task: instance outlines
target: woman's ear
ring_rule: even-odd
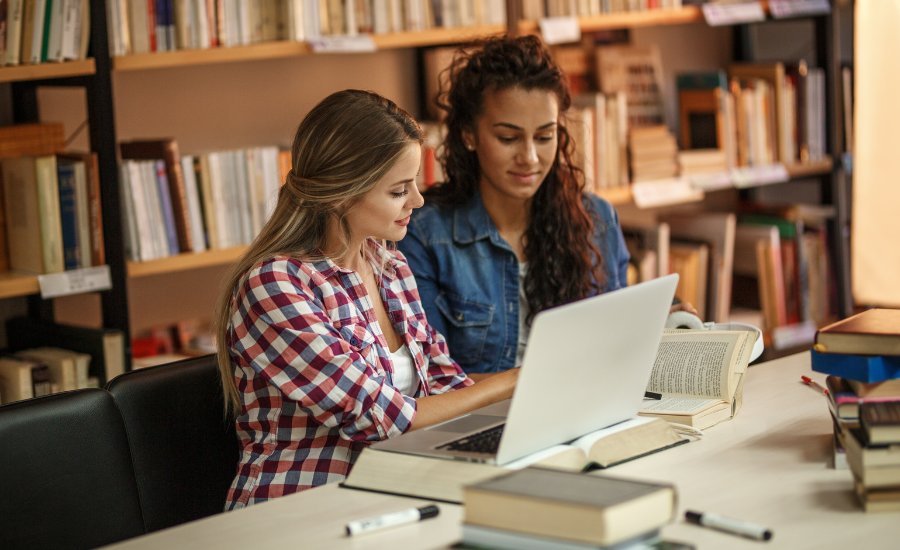
[[[476,143],[474,133],[469,130],[463,130],[461,134],[463,143],[466,149],[470,151],[474,151]]]

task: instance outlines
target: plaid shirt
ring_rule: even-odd
[[[396,436],[408,430],[416,413],[416,400],[393,387],[391,356],[362,281],[356,272],[339,267],[330,260],[307,262],[283,256],[264,261],[249,272],[237,293],[229,330],[229,345],[235,380],[243,404],[236,422],[242,449],[238,472],[228,492],[226,509],[233,509],[345,478],[358,454],[370,442]],[[384,265],[379,284],[389,318],[413,356],[419,379],[418,395],[437,394],[472,383],[449,356],[444,338],[428,326],[413,276],[401,253],[368,241],[374,265]]]

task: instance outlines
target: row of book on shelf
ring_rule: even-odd
[[[181,156],[176,140],[168,138],[121,142],[120,184],[126,239],[126,251],[130,260],[145,261],[183,253],[226,248],[248,244],[256,236],[274,207],[280,186],[290,169],[290,153],[275,146],[258,147]]]
[[[107,0],[110,49],[114,56],[188,49],[200,49],[235,46],[282,40],[311,41],[330,36],[349,36],[483,25],[504,25],[506,21],[506,8],[504,0],[477,1],[473,0],[263,0],[252,2],[237,0]]]
[[[46,395],[60,391],[102,386],[109,380],[125,371],[125,345],[123,333],[117,330],[60,324],[31,317],[14,317],[6,321],[5,327],[9,348],[0,355],[0,404]]]
[[[40,274],[104,265],[105,259],[99,178],[96,154],[63,151],[62,126],[57,124],[30,124],[0,128],[0,174],[2,178],[4,223],[0,225],[0,233],[4,233],[0,250],[0,269]]]
[[[620,220],[630,256],[628,269],[629,285],[673,272],[680,274],[676,296],[696,307],[703,319],[716,322],[741,321],[762,327],[767,345],[781,349],[812,342],[816,328],[831,320],[835,311],[836,291],[828,246],[828,222],[833,216],[832,208],[812,205],[768,205],[747,203],[738,212],[694,211],[671,213],[649,213],[631,208],[620,209]]]
[[[828,405],[834,428],[833,441],[835,468],[850,468],[855,493],[865,511],[900,511],[900,310],[873,308],[821,328],[816,335],[816,343],[811,353],[812,370],[826,374]]]
[[[89,0],[8,0],[0,3],[0,20],[4,21],[6,25],[0,25],[0,65],[21,65],[86,59],[90,32]]]

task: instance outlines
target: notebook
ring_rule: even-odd
[[[530,454],[634,417],[641,406],[678,279],[676,273],[544,311],[535,316],[513,399],[485,407],[443,423],[376,443],[372,447],[381,450],[504,465]],[[472,449],[469,442],[494,438],[496,449]]]

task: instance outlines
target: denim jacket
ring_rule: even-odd
[[[430,203],[414,212],[405,238],[398,243],[415,277],[429,324],[446,337],[451,355],[467,373],[486,373],[502,371],[515,366],[519,324],[519,270],[517,258],[508,243],[502,238],[483,205],[480,195],[476,195],[468,204],[454,207],[440,206]],[[614,208],[604,200],[592,195],[586,195],[585,200],[595,224],[595,242],[603,256],[606,278],[606,291],[627,286],[626,274],[629,256]]]

